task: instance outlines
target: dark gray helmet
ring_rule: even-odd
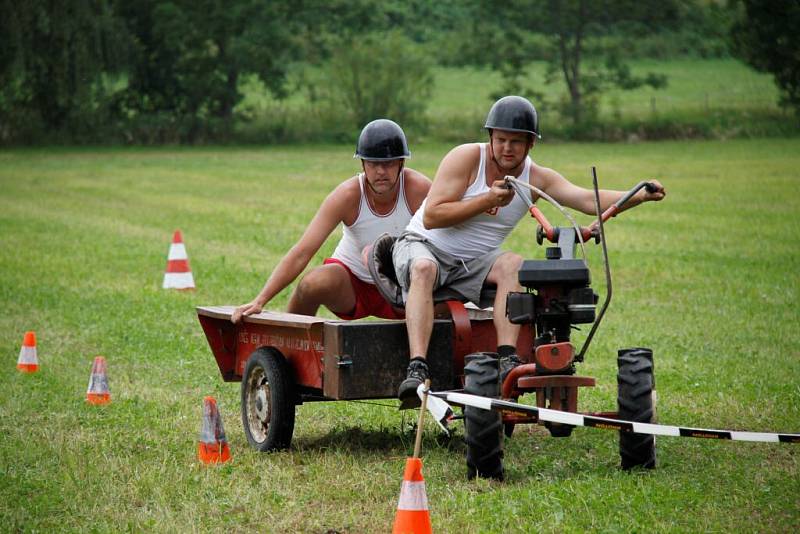
[[[534,107],[528,99],[518,96],[507,96],[497,100],[490,110],[485,125],[485,129],[498,129],[517,132],[526,132],[540,138],[538,119],[538,115]]]
[[[377,119],[367,124],[362,130],[358,142],[354,158],[359,158],[370,161],[382,161],[409,158],[410,154],[404,132],[398,124],[388,119]]]

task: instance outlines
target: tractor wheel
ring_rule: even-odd
[[[244,430],[248,441],[253,448],[263,452],[285,449],[289,447],[292,437],[295,419],[295,405],[293,393],[293,382],[288,364],[283,356],[277,350],[269,348],[260,348],[253,353],[247,361],[241,386],[241,412]]]
[[[503,480],[504,474],[502,459],[502,435],[503,425],[500,413],[468,406],[464,408],[465,424],[465,439],[467,447],[466,455],[469,480],[478,477]],[[465,378],[465,393],[493,398],[497,398],[499,394],[499,374],[497,357],[489,353],[475,353],[466,357],[467,362],[464,368]]]
[[[648,349],[622,349],[618,355],[618,417],[623,420],[645,423],[655,423],[655,389],[652,351]],[[619,446],[621,458],[621,467],[626,470],[639,466],[649,469],[656,468],[655,436],[628,432],[619,432]]]

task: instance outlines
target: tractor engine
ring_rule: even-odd
[[[598,297],[590,287],[590,271],[583,259],[562,258],[560,247],[549,247],[546,252],[546,260],[525,260],[519,271],[519,283],[526,288],[527,292],[513,292],[508,294],[506,312],[510,322],[514,324],[530,324],[534,329],[534,341],[533,354],[538,374],[574,374],[575,347],[570,343],[570,336],[573,325],[594,322],[596,305]]]

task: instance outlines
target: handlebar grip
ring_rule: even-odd
[[[622,208],[622,206],[630,200],[640,189],[645,188],[648,192],[652,193],[657,190],[655,185],[649,182],[642,181],[629,191],[622,197],[613,205],[618,209]]]
[[[587,227],[581,227],[581,236],[584,242],[587,243],[591,240],[594,240],[595,244],[600,243],[600,237],[599,228],[593,225]]]

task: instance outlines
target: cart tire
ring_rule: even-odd
[[[248,358],[241,386],[241,412],[244,431],[250,445],[259,451],[266,452],[289,448],[292,437],[295,419],[295,405],[293,391],[293,382],[288,364],[280,352],[271,348],[259,348]]]
[[[648,349],[625,349],[618,352],[618,414],[620,419],[644,423],[655,423],[655,394],[652,351]],[[638,466],[649,469],[656,468],[655,436],[621,431],[619,435],[619,446],[622,468],[628,470]]]
[[[467,406],[464,410],[465,422],[465,439],[467,447],[466,456],[469,480],[479,477],[501,480],[504,478],[502,440],[503,422],[499,412]],[[497,398],[499,394],[499,374],[497,357],[490,353],[477,353],[467,356],[464,369],[465,377],[465,393],[493,398]]]

